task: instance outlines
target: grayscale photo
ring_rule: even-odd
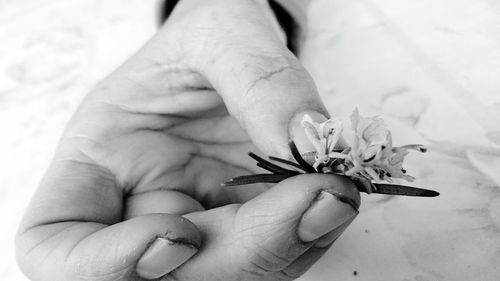
[[[0,230],[0,281],[292,281],[500,281],[500,1],[486,0],[19,0],[0,0],[0,157]]]

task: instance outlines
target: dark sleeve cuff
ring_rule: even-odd
[[[270,6],[275,15],[278,22],[285,33],[287,38],[287,46],[289,50],[296,54],[297,51],[298,27],[297,23],[290,13],[274,0],[269,0]],[[173,10],[175,6],[180,0],[165,0],[161,7],[160,18],[162,25],[169,16]]]

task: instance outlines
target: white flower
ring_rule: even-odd
[[[315,156],[315,160],[313,167],[317,170],[319,165],[327,163],[331,158],[344,158],[346,155],[334,151],[335,147],[341,136],[343,128],[341,121],[337,119],[330,119],[324,122],[320,123],[315,122],[307,113],[301,121],[301,125],[304,130],[307,137],[314,147],[316,151]]]
[[[409,153],[408,150],[413,149],[425,152],[425,148],[421,145],[411,145],[399,147],[392,147],[392,136],[385,123],[380,117],[362,117],[356,109],[351,116],[352,127],[355,133],[351,151],[346,158],[345,164],[348,169],[344,174],[356,178],[364,177],[376,181],[386,180],[390,182],[392,178],[402,178],[408,181],[414,180],[414,178],[406,174],[406,171],[402,167],[405,156]]]
[[[337,119],[331,119],[321,123],[314,122],[308,114],[304,116],[301,123],[307,137],[315,149],[313,166],[318,172],[344,174],[365,187],[369,194],[374,186],[371,181],[378,182],[384,180],[390,182],[395,178],[401,178],[411,182],[415,179],[403,169],[404,159],[411,149],[418,150],[422,152],[426,150],[422,145],[409,145],[398,147],[392,147],[392,135],[385,122],[379,117],[362,117],[356,109],[351,116],[351,125],[355,136],[350,148],[342,150],[336,146],[341,137],[343,127],[341,121]],[[308,153],[307,157],[312,156]]]

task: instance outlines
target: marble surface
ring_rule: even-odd
[[[492,0],[467,1],[463,0],[314,0],[309,10],[310,33],[301,57],[312,74],[329,109],[341,118],[347,118],[356,105],[365,114],[379,114],[387,120],[393,132],[395,144],[422,143],[429,145],[430,152],[424,155],[411,154],[406,167],[418,179],[415,184],[434,188],[442,193],[435,199],[401,198],[372,195],[365,196],[359,217],[320,262],[305,275],[302,280],[388,280],[405,281],[464,280],[500,281],[500,119],[500,36],[500,2]],[[155,31],[156,1],[80,0],[0,0],[0,125],[3,129],[0,140],[0,217],[3,223],[0,235],[0,280],[26,280],[17,269],[13,253],[13,239],[18,222],[28,201],[50,160],[63,127],[81,98],[92,86],[144,43]]]

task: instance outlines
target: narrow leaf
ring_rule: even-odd
[[[272,156],[270,156],[269,159],[274,161],[286,164],[295,168],[300,169],[306,172],[308,171],[301,166],[294,162],[280,158]]]
[[[259,183],[277,183],[291,176],[291,175],[268,174],[256,174],[254,175],[250,175],[240,176],[232,179],[222,184],[222,186],[234,186],[250,184]]]
[[[291,150],[292,154],[292,155],[297,162],[306,172],[311,173],[316,173],[317,171],[308,163],[303,159],[295,144],[291,139],[289,142],[289,146]]]
[[[255,154],[251,152],[247,154],[258,162],[258,166],[267,170],[274,173],[281,174],[285,174],[294,175],[298,174],[298,172],[294,170],[289,170],[281,167],[266,160]]]
[[[392,195],[414,196],[423,197],[435,197],[440,195],[440,193],[436,191],[432,190],[425,189],[407,186],[402,185],[390,184],[382,184],[374,183],[376,188],[372,192],[374,193]]]

